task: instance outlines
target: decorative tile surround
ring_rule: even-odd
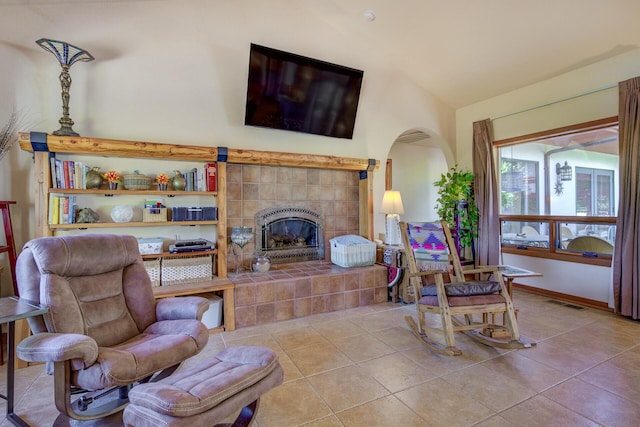
[[[237,327],[245,327],[388,301],[387,268],[378,265],[356,268],[343,268],[330,263],[329,238],[348,234],[359,234],[359,172],[306,168],[229,164],[227,170],[227,215],[228,227],[239,226],[255,227],[254,218],[256,213],[264,209],[284,205],[305,207],[321,214],[324,222],[325,260],[272,265],[269,272],[260,274],[248,272],[236,276],[235,258],[231,249],[227,259],[229,276],[236,286],[235,293],[235,314]],[[239,255],[239,261],[248,271],[255,249],[255,241],[251,241]]]
[[[386,302],[388,298],[387,268],[377,265],[367,267],[343,268],[326,261],[309,261],[296,263],[273,265],[269,273],[254,273],[248,272],[229,276],[235,284],[235,314],[237,327],[253,326],[262,324],[373,304]]]
[[[235,226],[247,226],[254,227],[254,217],[259,210],[285,205],[305,207],[321,214],[324,220],[324,228],[325,248],[328,248],[328,240],[334,237],[347,234],[358,234],[359,226],[359,172],[349,171],[253,165],[229,164],[227,170],[227,224],[229,228]],[[240,261],[245,267],[249,267],[255,248],[255,240],[245,246],[239,257]],[[235,258],[231,251],[228,260],[228,272],[235,271]],[[330,260],[330,252],[325,249],[325,259]]]

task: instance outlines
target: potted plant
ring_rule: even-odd
[[[456,164],[445,174],[441,174],[441,178],[433,184],[438,187],[438,197],[436,201],[436,210],[440,219],[446,222],[456,237],[458,248],[457,248],[461,258],[464,258],[464,248],[472,249],[474,240],[477,236],[477,227],[479,216],[478,209],[475,200],[473,188],[474,175],[472,172],[460,170]]]

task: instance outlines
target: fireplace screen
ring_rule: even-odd
[[[306,208],[294,207],[278,207],[259,211],[255,218],[256,242],[256,249],[267,255],[273,263],[295,262],[320,259],[324,259],[324,239],[323,228],[320,215]]]

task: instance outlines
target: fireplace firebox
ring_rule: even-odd
[[[303,207],[289,206],[281,206],[262,210],[255,215],[256,250],[268,256],[272,263],[285,263],[324,259],[324,229],[321,215],[314,211]]]

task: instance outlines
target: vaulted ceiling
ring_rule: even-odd
[[[50,32],[42,34],[28,27],[39,18],[53,23],[61,17],[79,13],[76,22],[83,22],[86,30],[90,32],[92,16],[96,25],[118,12],[123,19],[145,20],[149,9],[160,8],[165,12],[175,10],[176,19],[196,18],[202,9],[213,15],[234,12],[229,18],[241,25],[246,16],[257,32],[270,31],[290,32],[288,36],[295,39],[295,43],[315,46],[313,52],[336,49],[349,49],[354,58],[365,54],[373,62],[392,69],[412,80],[454,109],[496,96],[635,49],[640,48],[640,31],[637,26],[640,15],[640,0],[400,0],[76,0],[0,0],[0,43],[37,50],[33,42],[39,37],[55,37]],[[336,37],[317,32],[316,28],[331,29],[345,41],[340,45],[335,43]],[[7,32],[7,20],[11,20],[15,28]],[[375,14],[375,19],[364,13],[369,10]],[[262,22],[263,29],[255,27],[256,22]],[[158,22],[163,26],[170,26],[171,22]],[[204,38],[208,29],[201,28]]]

